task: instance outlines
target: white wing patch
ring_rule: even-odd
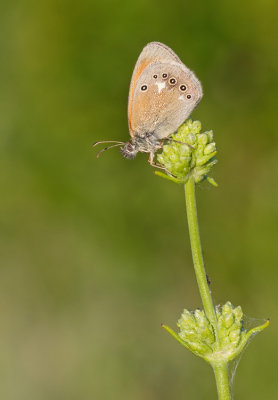
[[[177,98],[180,100],[185,100],[184,97],[184,95],[181,95]]]
[[[160,94],[161,90],[165,88],[165,82],[157,82],[155,83],[158,87],[158,94]]]

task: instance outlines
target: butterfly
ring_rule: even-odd
[[[120,150],[123,156],[128,159],[133,159],[138,152],[149,153],[149,161],[151,165],[157,166],[154,162],[154,155],[156,151],[162,147],[165,139],[172,140],[170,137],[189,116],[193,110],[201,100],[203,94],[201,84],[193,72],[186,67],[172,49],[160,42],[150,42],[143,49],[136,63],[133,73],[130,85],[128,101],[128,124],[131,139],[127,142],[115,141],[106,141],[96,142],[95,145],[102,143],[114,143],[114,144],[101,150],[98,155],[109,148],[117,146],[121,146]]]

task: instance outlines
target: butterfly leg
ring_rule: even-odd
[[[154,159],[154,155],[155,154],[151,153],[150,154],[148,161],[152,167],[154,167],[160,169],[164,171],[171,176],[175,178],[175,177],[171,172],[161,165],[154,162],[153,157]]]
[[[177,143],[188,146],[189,148],[194,150],[195,148],[191,145],[190,144],[179,141],[176,140],[171,138],[170,138],[165,139],[168,140],[168,141]]]

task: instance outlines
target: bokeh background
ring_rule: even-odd
[[[205,96],[192,117],[202,121],[204,131],[213,128],[219,151],[218,162],[213,175],[220,186],[217,190],[204,183],[198,190],[198,205],[206,267],[211,280],[214,300],[218,304],[228,300],[241,305],[247,317],[271,318],[271,327],[252,342],[239,365],[234,387],[235,399],[277,399],[277,314],[277,228],[278,224],[277,145],[277,6],[276,0],[218,1],[163,1],[59,0],[37,1],[2,0],[0,20],[0,166],[1,195],[0,200],[1,250],[0,283],[0,394],[6,400],[91,399],[151,400],[158,399],[216,399],[214,378],[210,367],[177,344],[159,325],[162,321],[174,327],[183,307],[194,309],[201,306],[192,266],[182,187],[155,177],[143,154],[132,161],[124,160],[116,148],[97,159],[93,141],[109,139],[128,140],[126,112],[128,88],[133,67],[142,48],[149,41],[161,41],[171,47],[202,81]]]

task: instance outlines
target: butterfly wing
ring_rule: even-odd
[[[163,63],[172,62],[181,63],[179,58],[170,48],[163,44],[159,42],[149,42],[143,49],[136,63],[133,73],[130,85],[128,103],[128,120],[130,133],[131,137],[134,137],[135,133],[132,125],[131,112],[135,92],[135,88],[139,78],[142,74],[145,69],[152,63]]]
[[[143,136],[147,133],[151,134],[157,139],[162,139],[167,137],[179,127],[191,113],[202,98],[202,88],[200,83],[193,72],[188,69],[180,60],[176,61],[175,55],[169,54],[168,61],[150,61],[146,67],[141,71],[134,82],[134,86],[131,93],[132,96],[129,105],[129,116],[131,131],[131,136]]]

